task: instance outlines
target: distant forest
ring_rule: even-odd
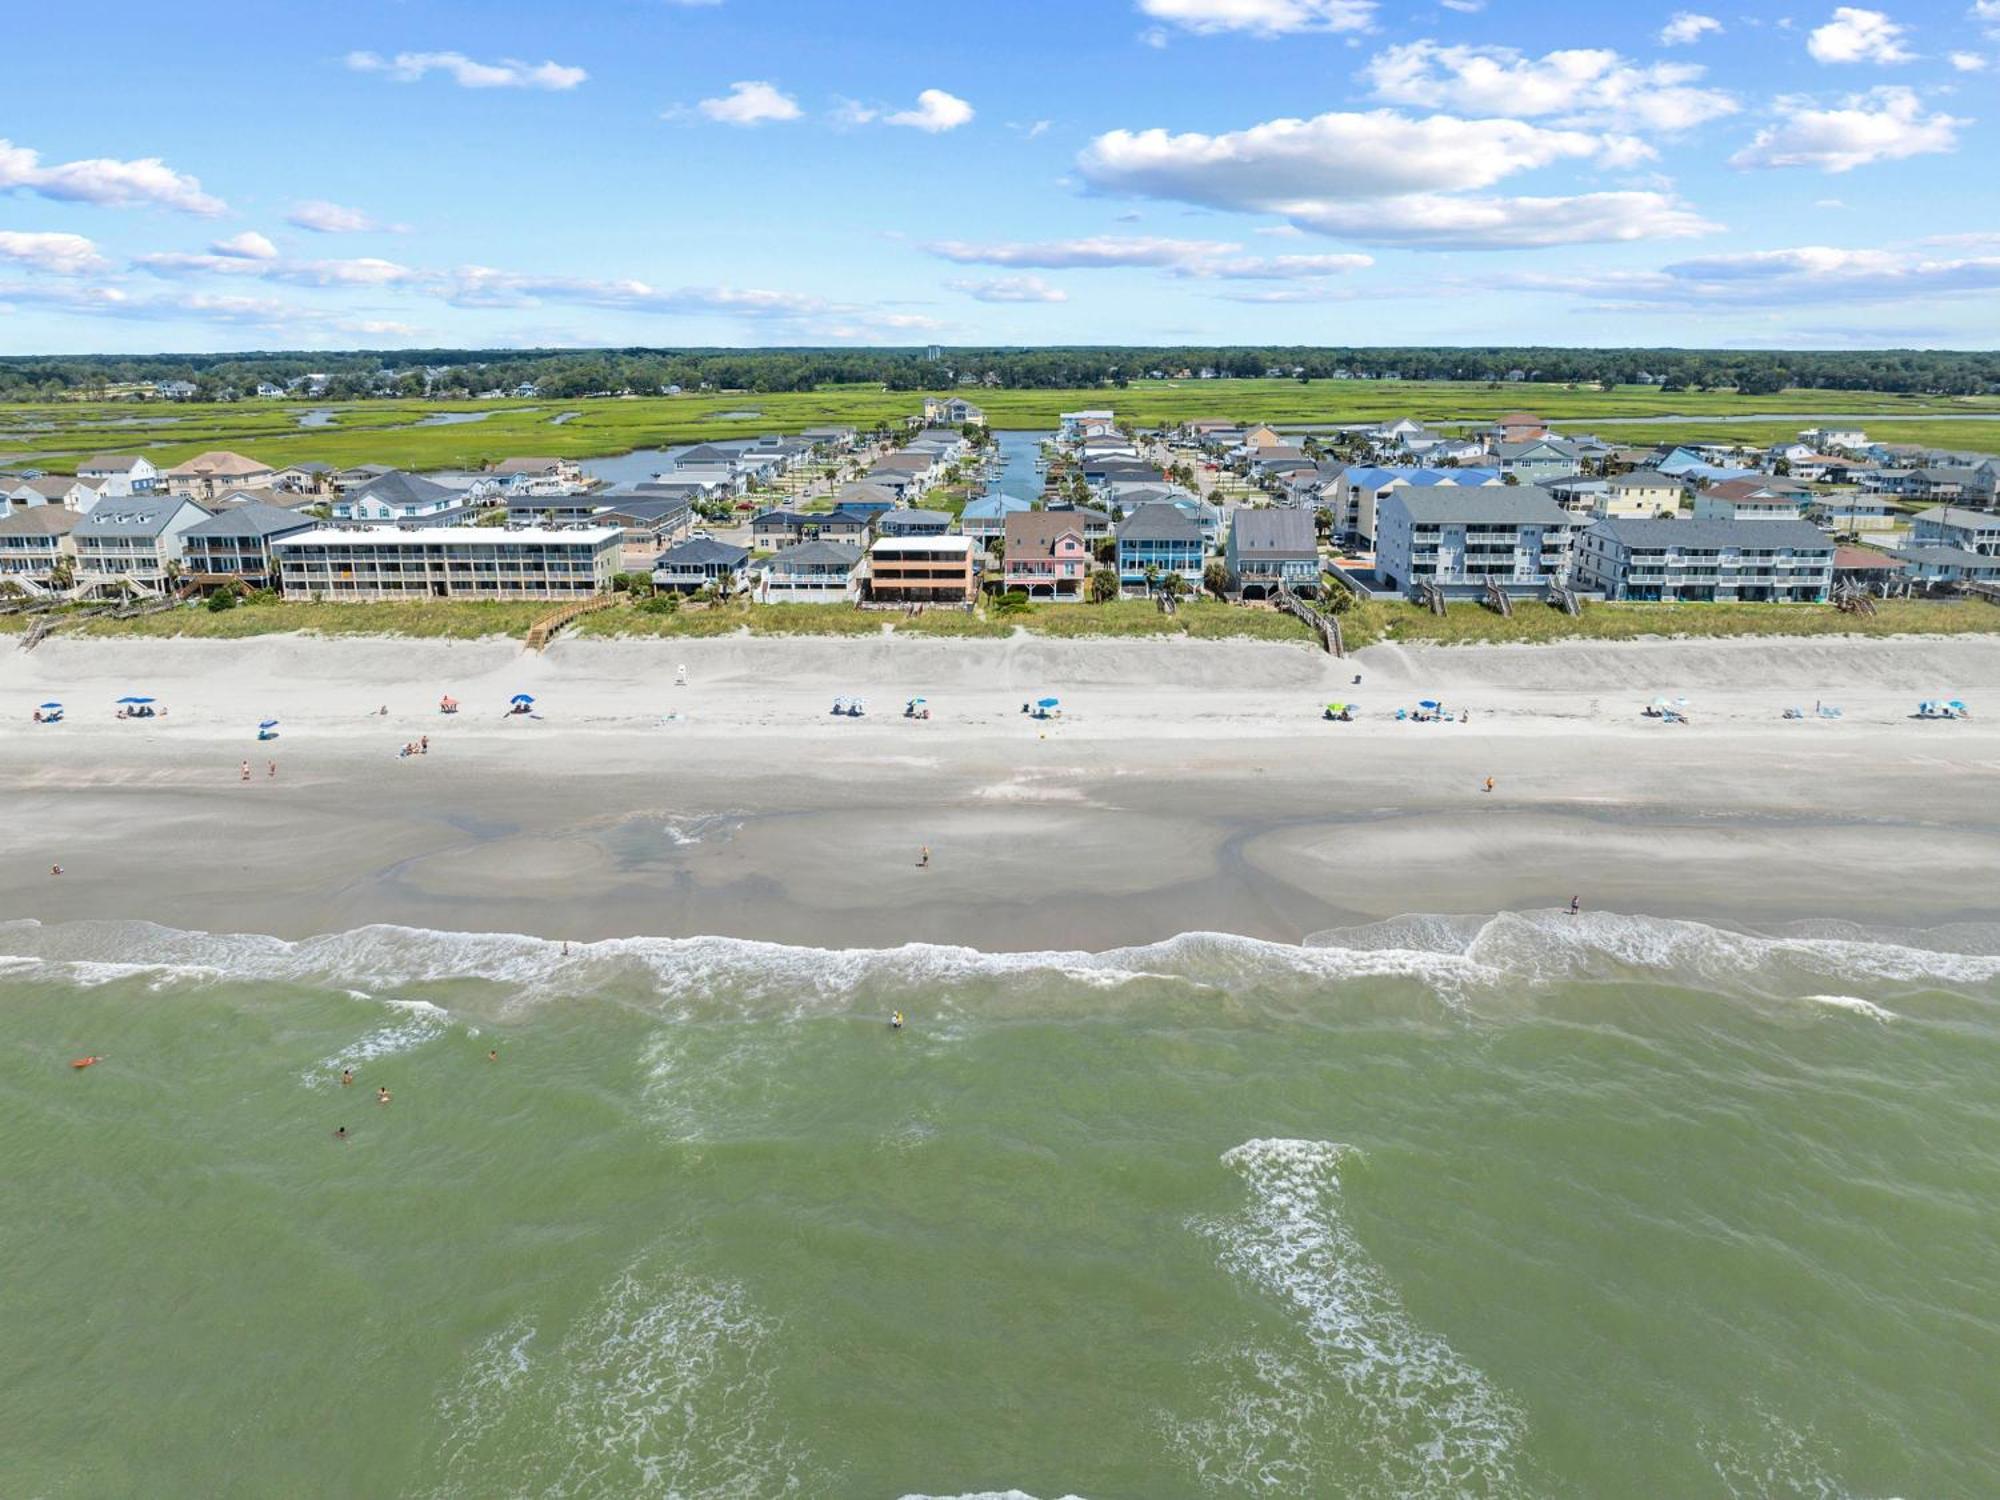
[[[945,348],[934,359],[923,349],[785,349],[427,350],[67,357],[0,356],[0,399],[16,401],[105,394],[160,382],[191,382],[197,399],[248,397],[264,382],[307,395],[304,376],[326,376],[308,389],[314,400],[393,396],[445,398],[532,386],[547,398],[702,389],[774,393],[869,383],[898,391],[946,390],[969,382],[1001,389],[1067,389],[1122,385],[1204,369],[1233,378],[1287,377],[1305,381],[1352,378],[1488,382],[1513,380],[1612,385],[1652,384],[1668,390],[1732,389],[1758,396],[1793,387],[1942,395],[2000,393],[2000,353],[1902,350],[1811,352],[1524,347],[1454,348],[1241,347]]]

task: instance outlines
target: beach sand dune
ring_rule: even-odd
[[[1209,929],[1292,941],[1324,928],[1406,913],[1600,906],[1758,926],[1828,916],[1904,925],[1990,919],[2000,908],[2000,735],[1991,719],[1929,724],[1910,718],[1918,699],[2000,689],[2000,641],[1842,640],[1370,649],[1348,660],[1264,643],[846,640],[564,641],[538,657],[515,643],[276,637],[242,642],[56,641],[0,656],[0,915],[142,917],[182,926],[303,935],[373,922],[576,937],[718,933],[839,947],[936,940],[990,948],[1102,948]],[[1393,712],[1429,696],[1472,714],[1465,724],[1397,724]],[[1658,694],[1690,699],[1693,723],[1666,726],[1637,712]],[[113,700],[134,691],[158,697],[166,718],[118,722]],[[1316,711],[1330,696],[1361,702],[1360,721],[1328,725]],[[1839,703],[1840,721],[1783,721],[1784,707]],[[44,697],[70,705],[61,727],[29,722]],[[1027,719],[1023,701],[1059,696],[1060,719]],[[867,718],[834,718],[836,695],[865,698]],[[933,719],[904,720],[903,701],[927,697]],[[519,692],[535,695],[537,718],[506,714]],[[401,760],[398,748],[426,733],[432,753]],[[261,719],[279,719],[281,739],[256,743]]]

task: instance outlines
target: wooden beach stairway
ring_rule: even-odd
[[[598,594],[589,599],[566,604],[536,622],[531,628],[526,639],[524,650],[541,652],[561,630],[584,615],[615,606],[620,602],[620,596],[613,594]]]

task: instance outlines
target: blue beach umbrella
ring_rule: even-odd
[[[532,695],[523,693],[515,695],[510,701],[515,704],[532,704],[535,700]]]
[[[260,722],[259,727],[260,730],[267,730],[278,726],[279,721],[272,719],[268,719]]]
[[[1421,700],[1418,706],[1423,709],[1430,710],[1436,710],[1440,707],[1440,703],[1435,700]]]
[[[155,701],[152,697],[140,696],[128,696],[115,700],[121,705],[139,705],[150,704]]]
[[[44,703],[38,706],[43,710],[56,709],[60,709],[64,706],[59,702],[50,701]]]
[[[1052,708],[1059,705],[1059,699],[1052,697],[1046,697],[1039,700],[1037,706],[1044,708]]]

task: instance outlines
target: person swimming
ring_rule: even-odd
[[[340,1079],[341,1086],[346,1087],[351,1086],[354,1082],[354,1075],[351,1068],[343,1068]]]
[[[344,1125],[336,1128],[333,1134],[335,1140],[345,1142],[350,1138],[347,1129]]]
[[[386,1086],[378,1086],[376,1102],[381,1105],[388,1105],[391,1101],[391,1094]]]
[[[905,1020],[903,1013],[898,1009],[893,1012],[890,1024],[892,1029],[899,1031],[904,1028]]]
[[[487,1056],[488,1063],[497,1063],[498,1059],[497,1049],[489,1049]]]

